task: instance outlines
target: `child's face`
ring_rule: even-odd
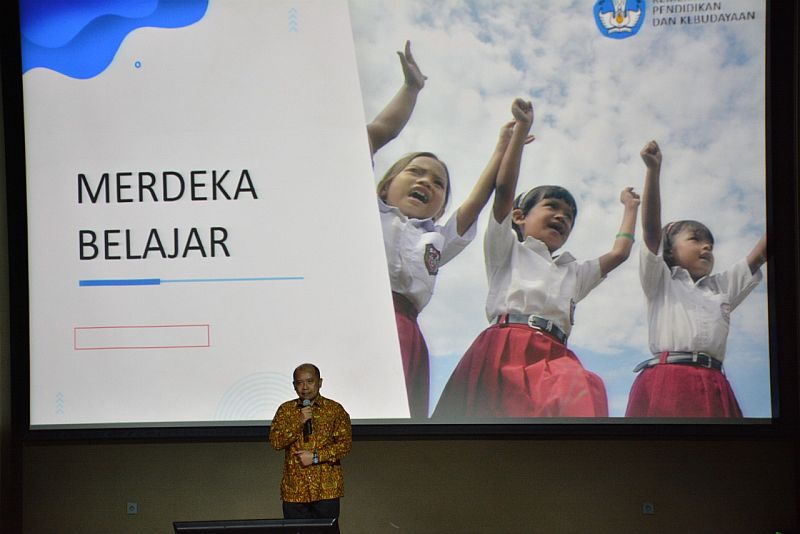
[[[521,230],[523,238],[530,236],[545,243],[551,253],[562,247],[571,233],[574,215],[572,207],[566,201],[556,198],[546,198],[537,202],[524,216],[521,209],[515,209],[512,214],[514,222]]]
[[[709,240],[703,238],[693,230],[689,229],[684,229],[673,239],[672,252],[675,263],[689,272],[693,280],[697,280],[710,274],[714,266],[713,243]]]
[[[396,207],[405,215],[410,218],[422,219],[433,218],[440,216],[445,204],[448,179],[445,168],[437,159],[426,156],[421,156],[414,159],[398,174],[392,179],[381,193],[381,197],[388,205]]]

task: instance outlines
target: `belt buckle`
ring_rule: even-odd
[[[712,368],[712,362],[711,357],[702,353],[694,352],[692,354],[692,361],[702,367],[710,369]],[[700,357],[705,357],[705,363],[700,361]]]
[[[535,321],[537,317],[532,314],[528,316],[527,323],[529,327],[539,329],[539,327],[534,323],[537,321]]]

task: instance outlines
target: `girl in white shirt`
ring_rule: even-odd
[[[429,357],[426,343],[417,322],[417,315],[427,304],[432,296],[439,269],[464,249],[475,237],[475,222],[492,193],[500,163],[509,141],[514,123],[510,122],[502,128],[492,157],[468,197],[443,226],[438,224],[450,196],[450,177],[446,164],[431,152],[415,152],[406,155],[392,165],[377,185],[378,199],[407,391],[411,418],[427,418],[429,402]],[[418,94],[426,80],[413,59],[408,41],[404,52],[399,54],[406,82],[392,100],[367,127],[371,150],[373,154],[398,134],[410,118]]]
[[[480,334],[462,358],[445,387],[434,414],[438,418],[485,417],[588,417],[609,415],[605,388],[599,376],[584,369],[577,357],[566,345],[571,328],[574,308],[608,273],[627,259],[631,251],[639,198],[632,188],[625,188],[619,197],[624,207],[623,221],[610,252],[594,260],[579,264],[568,252],[554,255],[565,243],[572,229],[577,212],[575,200],[567,190],[558,186],[540,186],[514,198],[524,142],[533,123],[533,109],[530,103],[517,98],[511,107],[516,123],[498,173],[493,209],[485,239],[486,268],[489,282],[486,316],[492,324]]]
[[[640,152],[647,168],[643,195],[642,222],[645,245],[640,252],[640,279],[646,296],[649,331],[649,349],[653,356],[636,367],[638,375],[631,389],[626,415],[630,417],[741,417],[742,413],[729,382],[722,371],[731,313],[762,279],[760,268],[765,261],[766,236],[762,237],[748,256],[726,271],[712,275],[714,238],[709,229],[697,221],[685,220],[672,222],[661,228],[660,173],[662,155],[656,141],[651,141]]]

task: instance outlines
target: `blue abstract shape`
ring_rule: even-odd
[[[145,27],[175,28],[188,26],[201,20],[208,8],[208,0],[20,0],[22,65],[24,73],[31,69],[39,67],[47,68],[73,78],[88,79],[100,74],[109,66],[126,36],[134,30]]]
[[[59,47],[65,44],[94,19],[104,15],[114,15],[131,18],[141,18],[154,12],[158,4],[158,0],[142,0],[138,1],[122,0],[21,0],[20,5],[21,33],[32,42],[43,47]]]

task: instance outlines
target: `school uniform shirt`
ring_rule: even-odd
[[[544,242],[529,236],[521,243],[511,225],[511,212],[502,223],[498,223],[491,215],[485,237],[485,258],[489,289],[486,307],[487,319],[493,323],[500,314],[534,314],[552,321],[568,335],[571,330],[575,305],[603,280],[598,258],[580,263],[567,251],[553,258]]]
[[[391,287],[392,291],[402,294],[420,311],[427,305],[433,293],[438,269],[462,251],[476,236],[476,225],[474,224],[460,237],[457,232],[457,217],[454,213],[444,226],[437,225],[430,219],[410,219],[401,213],[399,209],[389,205],[378,199]]]
[[[656,355],[664,351],[675,351],[704,352],[720,361],[724,360],[730,324],[730,314],[746,297],[762,279],[761,271],[752,274],[745,258],[726,271],[701,278],[695,283],[686,269],[678,266],[668,267],[661,254],[656,255],[643,245],[640,252],[640,280],[647,299],[647,306],[650,352]]]
[[[304,503],[343,497],[344,491],[343,473],[340,461],[350,450],[352,443],[351,418],[340,404],[319,395],[313,403],[313,432],[305,438],[303,431],[304,427],[300,413],[302,405],[297,398],[281,404],[276,412],[270,427],[269,440],[274,449],[285,451],[284,469],[281,484],[281,497],[283,501]],[[320,463],[304,466],[294,453],[301,450],[317,451]]]

